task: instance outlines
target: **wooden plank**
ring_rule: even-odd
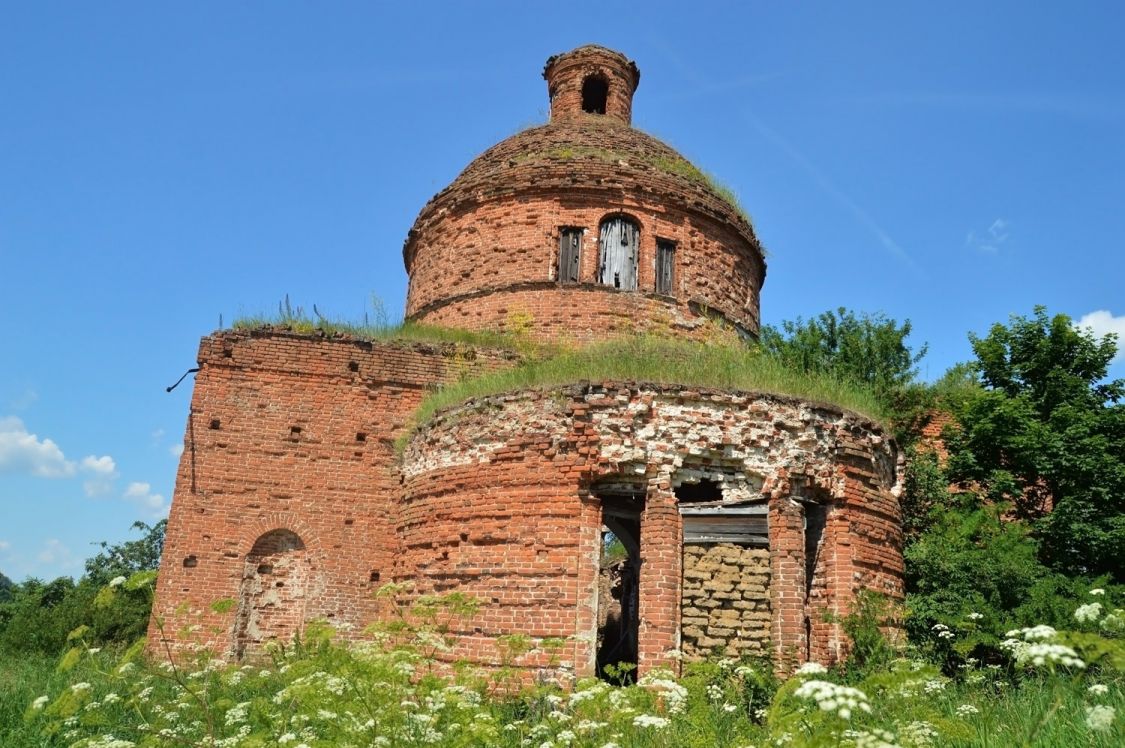
[[[718,506],[714,505],[706,506],[680,506],[679,510],[682,516],[764,516],[768,514],[768,505],[764,504],[752,505]]]

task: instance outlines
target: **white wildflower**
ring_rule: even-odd
[[[828,672],[826,667],[814,661],[809,661],[800,666],[795,672],[794,674],[799,676],[808,675],[820,675]]]
[[[794,693],[797,698],[814,700],[822,711],[834,712],[841,718],[845,720],[851,718],[852,710],[857,708],[865,712],[871,711],[868,697],[861,691],[855,688],[840,685],[820,680],[810,680],[803,683]]]
[[[634,717],[632,722],[635,727],[651,727],[657,729],[663,729],[671,723],[668,719],[657,716],[642,714]]]
[[[79,682],[71,686],[71,690],[77,693],[83,692],[92,688],[91,684],[87,682]]]
[[[1096,732],[1103,732],[1111,729],[1116,716],[1114,707],[1101,705],[1086,708],[1086,723],[1088,728]]]
[[[247,721],[248,712],[251,702],[241,702],[227,710],[225,714],[225,725],[231,726]]]
[[[925,721],[913,721],[908,724],[899,727],[899,731],[903,739],[903,742],[910,745],[919,747],[932,745],[935,738],[940,735],[934,725]]]
[[[728,713],[732,713],[738,710],[738,706],[734,704],[729,703],[725,703],[721,706],[723,710]]]
[[[1105,590],[1101,588],[1090,589],[1089,594],[1095,596],[1105,596]]]
[[[1074,613],[1074,618],[1080,622],[1088,622],[1095,621],[1101,617],[1102,611],[1102,603],[1094,602],[1077,607]]]
[[[50,700],[48,695],[44,695],[37,698],[32,702],[31,707],[32,709],[37,711],[43,709]]]
[[[126,576],[117,576],[112,579],[109,583],[108,587],[116,587],[120,586],[124,584],[126,580]]]
[[[966,617],[967,619],[975,621],[984,618],[983,614],[976,612],[970,612]]]
[[[1016,630],[1012,632],[1008,632],[1007,636],[1018,636],[1022,635],[1023,639],[1027,641],[1052,639],[1057,635],[1057,631],[1053,627],[1045,625],[1034,626]]]
[[[1037,667],[1048,665],[1060,665],[1082,669],[1087,667],[1075,651],[1070,647],[1064,645],[1044,643],[1029,644],[1015,641],[1015,645],[1009,645],[1015,640],[1005,640],[1000,647],[1010,649],[1015,659],[1017,665],[1031,665]]]
[[[1098,696],[1107,694],[1109,689],[1107,685],[1103,684],[1094,684],[1088,687],[1088,693]]]
[[[956,714],[961,717],[967,717],[979,714],[980,710],[974,705],[966,703],[957,707]]]

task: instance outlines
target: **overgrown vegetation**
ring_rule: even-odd
[[[636,336],[564,351],[556,356],[532,360],[519,366],[456,383],[428,396],[415,413],[415,424],[423,423],[438,410],[471,398],[524,389],[553,387],[587,381],[615,380],[748,390],[794,396],[843,407],[876,419],[884,415],[881,405],[864,386],[829,372],[798,372],[785,363],[752,347],[726,344],[707,344],[649,336]]]
[[[95,646],[128,644],[144,634],[148,624],[150,604],[146,594],[126,595],[112,609],[98,609],[93,604],[98,592],[114,578],[157,568],[163,544],[166,521],[162,520],[153,526],[138,521],[133,527],[143,533],[141,538],[115,545],[101,544],[102,551],[86,562],[84,575],[76,582],[69,577],[60,577],[48,583],[34,578],[10,586],[0,597],[0,656],[33,653],[55,655],[64,647],[69,632],[82,624],[88,627],[88,640]]]
[[[515,161],[590,159],[612,164],[641,160],[642,164],[661,172],[679,176],[708,188],[726,202],[743,220],[752,225],[752,220],[736,193],[713,175],[700,169],[688,160],[677,155],[659,155],[649,156],[638,149],[625,152],[597,146],[561,145],[537,151],[528,151],[516,157]],[[595,123],[603,120],[591,120]]]
[[[336,632],[322,622],[308,625],[303,638],[272,650],[268,660],[250,664],[226,664],[204,649],[176,661],[145,659],[137,646],[119,654],[88,645],[84,628],[71,632],[71,647],[53,669],[46,660],[17,659],[0,672],[0,743],[8,747],[123,748],[182,745],[220,747],[436,746],[622,748],[788,745],[902,748],[929,746],[1113,746],[1122,740],[1122,641],[1104,611],[1125,615],[1103,590],[1089,590],[1086,596],[1105,605],[1093,618],[1078,608],[1071,632],[1039,626],[1008,632],[1002,663],[968,662],[949,678],[927,661],[896,652],[881,636],[882,602],[867,599],[844,622],[857,644],[853,660],[834,670],[809,662],[782,684],[773,677],[770,663],[721,659],[686,666],[681,679],[666,671],[648,672],[634,685],[616,687],[591,678],[572,684],[553,666],[567,642],[510,636],[497,640],[497,667],[487,670],[447,663],[454,641],[449,632],[472,618],[478,604],[464,595],[425,596],[370,628],[364,645],[343,646],[333,643]],[[152,574],[113,581],[99,597],[99,606],[113,607],[122,589],[151,590]],[[546,655],[548,663],[533,681],[521,676],[520,663],[531,654]],[[941,626],[951,640],[958,638],[970,619]],[[391,602],[404,588],[389,584],[376,594]]]
[[[373,311],[366,313],[362,322],[331,318],[321,314],[314,303],[312,316],[301,305],[292,305],[287,294],[279,304],[276,314],[243,315],[236,318],[230,327],[237,330],[277,329],[307,334],[321,334],[327,336],[342,336],[371,341],[393,341],[397,340],[509,349],[530,355],[540,355],[549,351],[549,347],[536,344],[525,336],[495,332],[480,332],[408,322],[390,323],[380,301],[376,298],[373,303]]]

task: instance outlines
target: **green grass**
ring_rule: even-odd
[[[0,654],[0,746],[7,748],[37,748],[44,745],[43,737],[36,732],[26,729],[23,723],[23,717],[30,703],[41,695],[59,692],[69,680],[69,675],[55,673],[57,658],[36,654],[20,655]]]
[[[868,390],[853,383],[828,376],[795,372],[774,359],[746,346],[704,344],[650,337],[632,337],[566,351],[557,356],[530,360],[516,367],[456,383],[428,396],[415,413],[415,426],[424,423],[437,411],[468,399],[524,389],[555,387],[585,381],[627,381],[745,390],[792,396],[838,406],[880,421],[885,418],[874,395]]]
[[[370,341],[405,341],[444,344],[450,343],[469,346],[507,349],[524,354],[536,354],[545,348],[522,336],[497,332],[480,332],[406,322],[395,325],[362,323],[308,317],[299,311],[295,313],[271,315],[249,315],[236,318],[230,329],[249,330],[267,329],[287,331],[304,334],[322,334],[328,336],[343,336]]]

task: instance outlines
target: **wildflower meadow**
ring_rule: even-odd
[[[389,625],[372,625],[362,643],[339,644],[331,627],[313,623],[299,639],[254,663],[230,663],[203,649],[175,658],[144,652],[140,644],[116,651],[89,645],[84,626],[71,632],[69,650],[57,661],[29,658],[6,659],[0,678],[0,744],[10,747],[130,748],[134,746],[288,747],[347,746],[512,746],[542,748],[639,748],[643,746],[846,746],[891,748],[898,746],[1116,746],[1123,740],[1122,670],[1125,665],[1125,614],[1118,599],[1096,588],[1074,613],[1070,630],[1034,624],[1006,631],[995,662],[966,657],[951,673],[917,650],[865,648],[839,668],[807,662],[786,679],[777,679],[769,662],[722,659],[684,665],[683,675],[651,671],[627,686],[590,678],[570,684],[520,676],[519,660],[533,645],[517,636],[504,641],[503,666],[486,672],[469,666],[447,667],[434,656],[448,645],[449,624],[472,611],[472,601],[458,596],[426,599]],[[113,578],[98,596],[98,606],[112,606],[129,597],[149,593],[153,572]],[[941,641],[955,642],[978,625],[972,616],[940,625]],[[844,626],[871,624],[852,618]]]

